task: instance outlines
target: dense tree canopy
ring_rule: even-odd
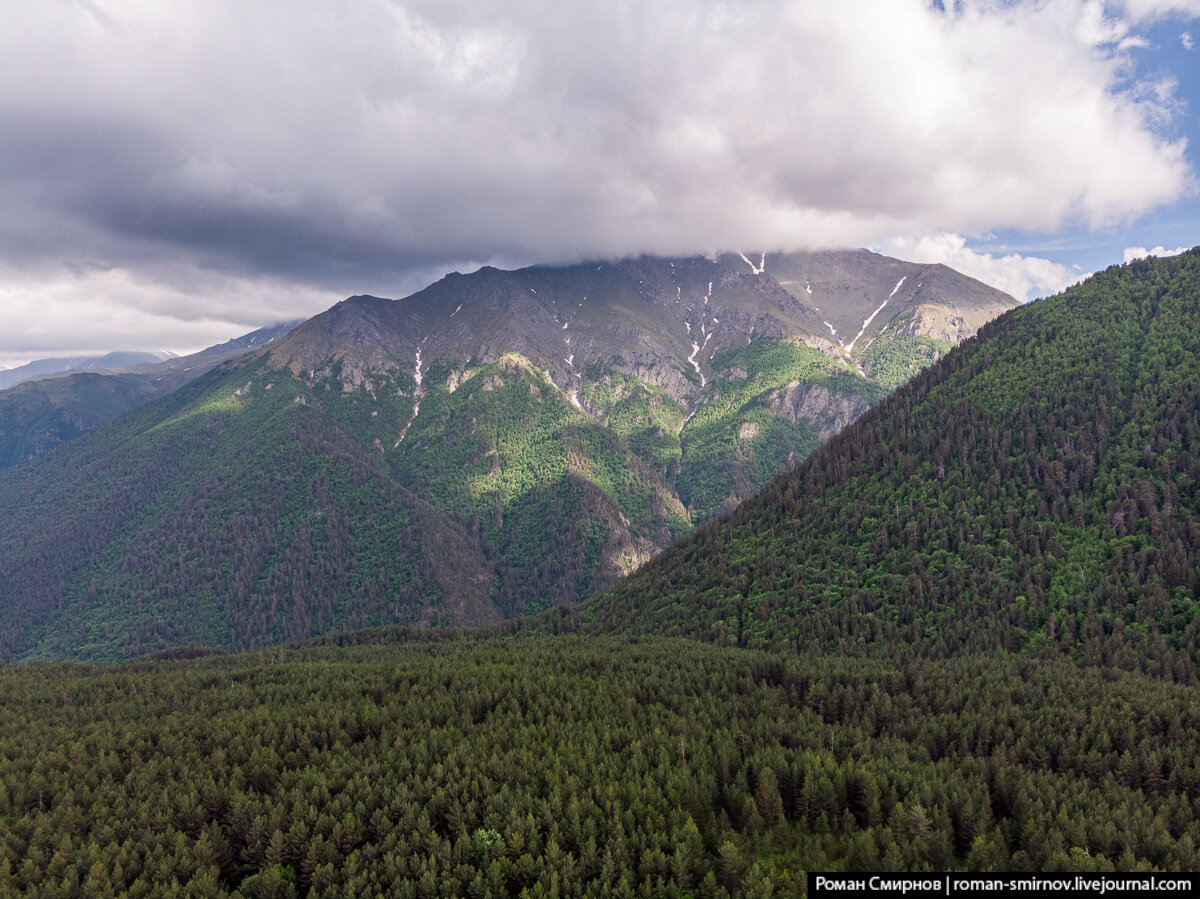
[[[633,641],[563,637],[463,639],[388,644],[383,632],[358,644],[141,661],[115,668],[39,663],[0,670],[0,892],[30,896],[193,895],[287,896],[796,895],[805,870],[990,868],[1021,870],[1195,869],[1200,863],[1200,718],[1191,689],[1071,664],[973,657],[899,665],[824,657],[796,658],[677,640]]]

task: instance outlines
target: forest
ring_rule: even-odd
[[[803,890],[806,870],[1196,870],[1200,862],[1200,715],[1193,688],[1069,662],[976,655],[902,663],[770,653],[683,640],[494,635],[379,630],[326,639],[323,644],[228,655],[197,650],[110,666],[34,662],[0,671],[0,894],[27,896],[792,896]]]

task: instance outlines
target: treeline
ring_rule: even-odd
[[[1194,870],[1200,863],[1200,721],[1191,690],[1132,675],[1082,670],[1070,664],[970,656],[900,665],[825,657],[791,658],[682,641],[510,638],[263,650],[243,655],[147,660],[109,669],[45,663],[0,669],[0,893],[28,896],[541,896],[786,896],[802,891],[804,870]]]
[[[736,512],[676,545],[584,616],[598,630],[663,630],[736,645],[865,653],[907,644],[928,657],[994,650],[1055,655],[1191,682],[1197,677],[1200,611],[1195,595],[1200,569],[1200,253],[1144,262],[1105,272],[1060,296],[1030,304],[991,323],[934,369],[923,373]]]

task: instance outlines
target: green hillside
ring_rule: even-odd
[[[35,479],[21,466],[6,474],[0,504],[6,563],[0,574],[5,611],[0,647],[3,654],[113,658],[191,642],[234,648],[301,639],[333,629],[391,623],[434,623],[444,601],[456,603],[455,620],[482,623],[496,618],[487,599],[489,577],[485,563],[469,536],[399,485],[380,476],[376,462],[314,409],[296,401],[281,380],[247,390],[248,370],[207,375],[167,399],[138,410],[38,462]]]
[[[94,372],[81,372],[57,378],[26,381],[0,392],[0,470],[36,456],[149,400],[147,384],[135,376],[107,375]]]
[[[0,375],[0,470],[43,454],[139,406],[170,393],[227,360],[277,339],[299,323],[294,321],[263,328],[199,352],[155,362],[138,361],[153,354],[114,353],[96,360],[42,360]],[[46,363],[69,363],[98,370],[46,369]],[[12,379],[22,376],[29,378],[14,384]],[[35,376],[29,374],[30,369],[43,369]],[[107,365],[123,365],[127,368],[112,368]]]
[[[1197,673],[1200,609],[1194,594],[1200,575],[1200,251],[1170,259],[1150,259],[1106,271],[1061,295],[1031,304],[998,319],[896,393],[736,512],[677,545],[580,615],[592,629],[689,635],[724,644],[862,655],[896,653],[898,646],[933,659],[970,651],[1054,655],[1194,682]]]

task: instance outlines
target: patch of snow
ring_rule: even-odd
[[[762,256],[760,265],[756,266],[745,254],[739,252],[739,256],[745,261],[755,275],[759,275],[763,273],[765,269],[765,252]]]
[[[699,343],[692,341],[692,354],[688,357],[688,361],[693,367],[701,379],[701,387],[703,388],[706,383],[705,377],[701,371],[699,363],[696,360],[696,356],[700,353],[701,347]]]
[[[845,348],[848,354],[852,349],[854,345],[863,334],[872,321],[887,304],[890,296],[865,320],[861,329],[855,337]]]
[[[564,329],[564,330],[568,328],[568,323],[564,322],[562,325],[562,329]]]
[[[568,366],[573,367],[574,354],[568,355],[570,356],[565,357],[565,361],[567,362]]]
[[[806,280],[805,284],[806,286],[806,290],[810,295],[813,293],[810,282]]]
[[[461,310],[463,304],[459,304],[457,308],[451,314],[449,317],[453,317],[457,312]]]
[[[393,448],[397,448],[405,437],[419,413],[421,400],[425,393],[421,383],[423,379],[421,353],[420,347],[428,340],[428,335],[420,341],[415,354],[415,364],[413,376],[416,384],[414,394],[415,398],[413,410],[409,420],[403,428]]]
[[[582,411],[582,407],[577,397],[577,391],[573,389],[568,393],[568,397],[573,406]]]
[[[828,321],[823,322],[830,330],[832,335],[836,336],[836,330]]]
[[[689,335],[691,332],[691,326],[690,322],[685,321],[684,323],[688,333]]]
[[[535,290],[532,288],[530,288],[531,292],[535,294],[536,294],[536,290]]]
[[[897,292],[903,284],[906,279],[906,276],[902,276],[895,286],[892,291],[889,295],[888,299],[894,297]]]
[[[715,317],[713,319],[714,324],[719,324],[719,318]]]
[[[408,423],[403,428],[393,448],[396,449],[404,439],[414,421],[419,413],[420,404],[418,401],[414,406],[413,412]]]

